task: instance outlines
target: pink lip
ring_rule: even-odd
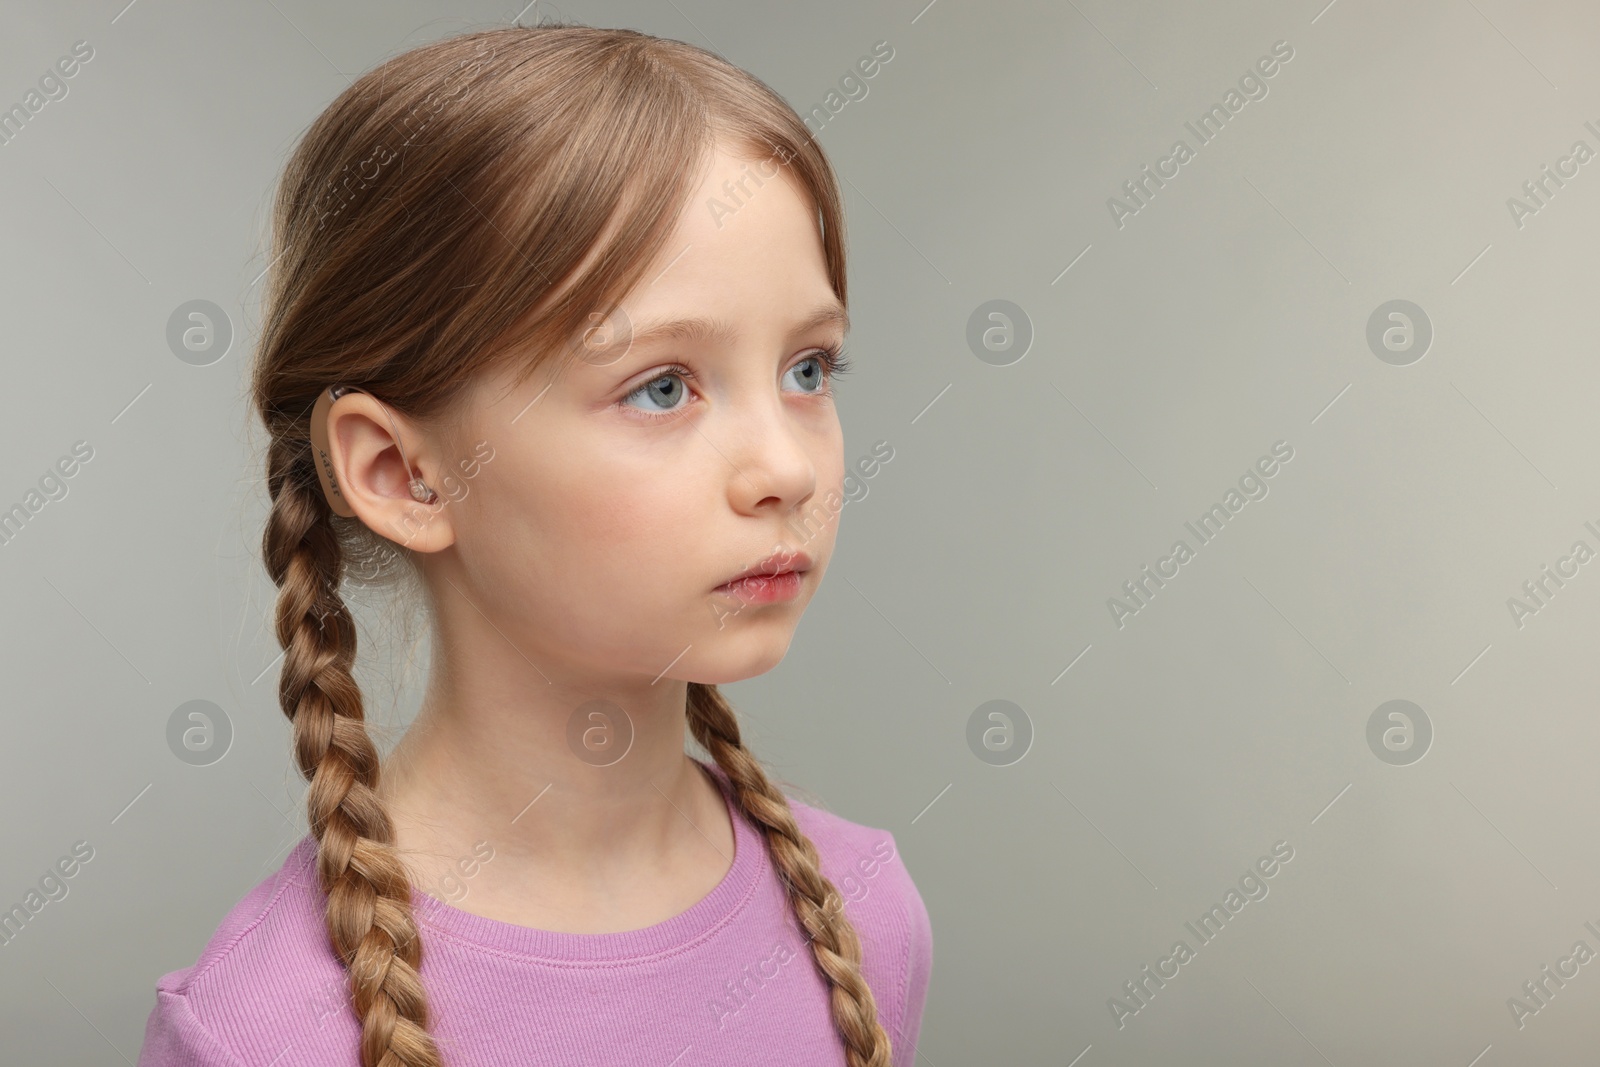
[[[758,574],[740,579],[717,588],[717,592],[735,597],[744,605],[773,603],[792,599],[799,595],[804,572],[789,570],[773,575]]]
[[[778,599],[785,599],[798,591],[800,576],[813,567],[813,559],[802,550],[777,552],[716,587],[717,592],[731,593],[745,600],[756,602],[767,602]]]

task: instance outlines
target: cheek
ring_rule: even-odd
[[[704,583],[684,557],[702,538],[706,521],[703,487],[695,485],[696,468],[681,464],[615,462],[551,465],[507,463],[465,503],[478,505],[463,522],[461,544],[482,588],[499,591],[544,618],[582,625],[587,621],[614,629],[652,614],[652,603],[682,602],[685,587]]]
[[[648,566],[694,543],[696,532],[704,530],[712,469],[703,437],[683,437],[673,446],[664,441],[644,442],[636,450],[605,439],[572,456],[572,461],[555,469],[545,480],[549,493],[564,503],[552,513],[567,547],[580,559],[601,556],[627,568]]]
[[[615,572],[631,583],[636,575],[649,575],[663,584],[682,572],[683,554],[702,540],[707,522],[705,493],[685,470],[658,471],[653,469],[648,473],[629,470],[592,472],[590,477],[565,487],[565,499],[571,502],[559,517],[561,527],[553,533],[561,539],[567,558],[588,569]]]

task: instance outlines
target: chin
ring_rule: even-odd
[[[703,684],[728,684],[765,674],[780,664],[787,653],[794,633],[792,626],[781,630],[771,629],[764,633],[752,632],[736,635],[732,639],[707,648],[711,650],[685,670],[685,678]]]

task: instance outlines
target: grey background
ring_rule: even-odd
[[[728,687],[757,755],[848,819],[893,831],[932,916],[936,958],[920,1048],[925,1064],[1577,1064],[1600,1036],[1600,961],[1588,965],[1519,1030],[1506,1002],[1600,922],[1599,656],[1600,562],[1590,562],[1519,628],[1506,603],[1600,521],[1593,289],[1600,161],[1592,161],[1519,228],[1506,202],[1600,122],[1600,14],[1578,2],[1039,3],[572,3],[531,9],[710,45],[809,111],[879,39],[895,56],[819,133],[843,180],[850,228],[854,372],[840,387],[848,459],[886,438],[896,453],[844,514],[837,556],[785,662],[770,674]],[[159,974],[191,964],[222,916],[304,832],[303,791],[276,699],[271,587],[257,556],[266,495],[245,395],[271,184],[296,136],[353,75],[422,40],[516,18],[515,3],[245,3],[8,5],[0,35],[0,103],[8,107],[81,38],[96,55],[0,154],[6,388],[0,391],[0,507],[10,508],[80,439],[95,455],[1,553],[4,688],[0,900],[8,906],[80,838],[96,855],[0,956],[0,1019],[8,1061],[101,1064],[135,1060]],[[1295,56],[1137,215],[1115,226],[1105,202],[1156,158],[1280,39]],[[1280,439],[1294,458],[1121,629],[1106,605]],[[401,728],[418,692],[399,622],[372,606],[359,673],[375,717]],[[179,361],[165,342],[168,315],[191,299],[214,300],[232,319],[233,349],[204,368]],[[232,749],[209,767],[180,762],[165,741],[172,710],[194,698],[217,702],[233,723]],[[1368,315],[1392,298],[1420,304],[1436,334],[1420,362],[1392,367],[1366,345]],[[1391,698],[1424,708],[1435,735],[1422,761],[1395,767],[1367,747],[1367,718]],[[1024,759],[994,767],[967,748],[968,716],[995,698],[1017,703],[1035,731]],[[1018,304],[1035,333],[1024,359],[995,367],[967,347],[968,316],[992,298]],[[1295,855],[1209,946],[1184,930],[1278,840]],[[1196,956],[1120,1030],[1107,1002],[1181,936]]]

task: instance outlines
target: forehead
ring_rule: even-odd
[[[719,143],[710,155],[696,188],[690,193],[671,236],[622,305],[639,343],[654,326],[680,319],[699,320],[688,331],[669,327],[662,337],[696,337],[729,341],[762,321],[787,329],[825,304],[839,304],[830,286],[815,205],[781,154],[759,156]]]

